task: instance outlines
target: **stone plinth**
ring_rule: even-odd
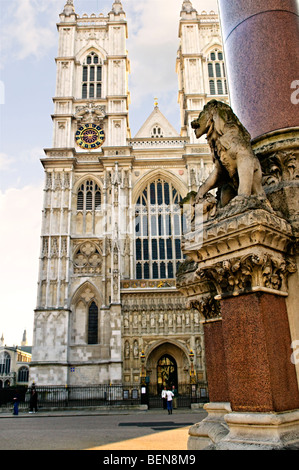
[[[299,450],[299,410],[283,413],[229,413],[223,417],[223,421],[229,427],[229,432],[220,441],[209,447],[214,450]]]
[[[298,2],[294,0],[258,0],[251,2],[244,0],[219,0],[221,22],[230,89],[231,105],[241,121],[254,138],[274,130],[298,126],[298,107],[292,103],[291,96],[294,91],[291,87],[293,82],[298,80],[299,56],[296,46],[299,40],[299,29]]]
[[[189,431],[188,448],[190,450],[203,450],[208,448],[216,443],[217,444],[230,432],[224,417],[232,411],[229,403],[222,402],[216,403],[214,402],[204,405],[204,409],[208,414],[207,418],[191,427]]]
[[[238,429],[243,429],[238,443],[242,447],[242,435],[247,433],[240,424],[244,415],[244,427],[251,426],[246,422],[248,415],[267,415],[270,438],[266,439],[270,448],[283,447],[289,443],[287,437],[284,441],[276,437],[284,434],[278,417],[275,432],[271,418],[272,414],[279,415],[284,412],[296,412],[299,407],[299,395],[296,371],[291,359],[291,337],[286,306],[289,278],[296,273],[295,252],[295,238],[290,224],[274,212],[267,200],[249,196],[236,204],[234,200],[222,209],[217,210],[216,216],[200,225],[195,223],[196,230],[187,234],[183,241],[183,248],[192,270],[182,270],[176,286],[188,297],[190,304],[201,312],[204,324],[208,382],[212,409],[220,403],[229,402],[233,413],[238,413]],[[198,425],[191,435],[190,445],[196,449],[196,434],[198,438],[198,448],[202,448],[203,439],[208,442],[209,435],[204,437],[206,430]],[[225,438],[225,447],[229,448],[230,423],[229,414],[223,418],[228,426],[229,432]],[[290,436],[297,435],[297,421],[292,418]],[[222,438],[214,446],[221,448]],[[238,440],[236,428],[233,439]],[[257,449],[261,444],[257,441]]]
[[[259,292],[232,298],[227,298],[221,301],[221,309],[223,321],[223,330],[229,389],[229,393],[232,410],[236,412],[282,412],[299,408],[299,396],[295,368],[291,361],[291,339],[286,308],[285,298],[274,294]]]

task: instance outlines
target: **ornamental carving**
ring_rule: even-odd
[[[267,254],[252,254],[247,256],[219,262],[209,267],[197,269],[197,276],[202,280],[207,279],[213,282],[218,294],[223,297],[236,295],[254,290],[261,290],[266,289],[278,291],[285,289],[287,277],[290,273],[296,272],[296,264],[289,258],[285,259],[281,257],[274,257]]]
[[[174,332],[178,332],[183,333],[185,330],[189,332],[194,330],[199,331],[201,327],[200,322],[200,316],[197,307],[187,307],[185,299],[181,297],[177,297],[173,298],[173,295],[158,296],[153,294],[148,296],[136,295],[123,296],[123,324],[124,334],[134,334],[138,333],[143,334],[147,333],[152,334]]]
[[[220,303],[212,296],[200,296],[197,298],[192,298],[188,303],[189,308],[198,310],[199,312],[205,320],[217,319],[221,319],[221,314]]]
[[[101,106],[96,106],[94,103],[90,102],[87,105],[78,107],[76,109],[75,118],[77,121],[78,127],[82,125],[83,124],[91,123],[92,124],[102,125],[104,119],[106,115],[105,111],[105,107]]]
[[[101,274],[102,270],[102,253],[100,248],[95,243],[89,242],[85,242],[80,245],[76,249],[73,260],[73,268],[75,274],[83,274],[87,275],[92,274]]]
[[[280,151],[276,152],[267,158],[262,162],[263,172],[263,183],[266,187],[275,184],[275,185],[286,181],[298,181],[299,177],[299,151],[294,149],[289,151]]]

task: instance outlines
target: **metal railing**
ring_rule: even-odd
[[[122,406],[126,407],[133,406],[137,406],[141,404],[146,404],[151,408],[160,408],[162,404],[161,396],[154,396],[150,394],[142,395],[139,387],[133,388],[126,387],[122,385],[105,385],[83,386],[35,386],[38,397],[37,407],[41,410],[56,409],[94,407],[118,407]],[[30,387],[17,386],[0,389],[0,408],[3,409],[11,408],[15,397],[18,397],[19,409],[22,410],[29,409],[30,403]],[[197,403],[206,402],[207,400],[198,394],[187,393],[179,394],[177,399],[179,407],[190,407],[192,403]]]
[[[121,385],[96,385],[94,386],[36,386],[37,396],[37,403],[38,409],[47,409],[56,408],[54,409],[81,407],[101,407],[140,405],[140,394],[139,389],[130,391]],[[18,387],[0,388],[0,407],[6,407],[12,404],[15,396],[18,396],[19,405],[19,409],[24,409],[29,408],[30,400],[30,387],[25,390]]]

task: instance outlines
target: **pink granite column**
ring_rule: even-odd
[[[239,412],[281,412],[299,409],[299,394],[295,368],[291,360],[291,339],[285,301],[284,297],[267,293],[259,292],[221,300],[221,305],[224,345],[226,360],[229,394],[232,410]]]
[[[205,352],[206,358],[206,365],[210,402],[214,403],[221,402],[230,402],[229,391],[227,376],[227,368],[224,345],[222,319],[221,320],[213,321],[204,323]]]
[[[299,9],[297,0],[219,0],[220,15],[227,66],[232,108],[242,123],[251,134],[252,139],[275,130],[299,126],[298,107],[291,101],[291,96],[294,91],[291,87],[294,82],[299,80]]]

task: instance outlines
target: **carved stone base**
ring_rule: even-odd
[[[225,416],[224,420],[230,432],[222,439],[213,446],[213,450],[299,450],[299,410],[282,413],[231,413]]]
[[[217,299],[251,292],[262,291],[282,295],[287,295],[286,277],[297,270],[291,255],[291,248],[293,240],[291,227],[284,219],[277,216],[272,212],[260,207],[253,209],[253,200],[247,210],[243,207],[241,213],[232,213],[227,209],[227,217],[222,216],[204,224],[195,232],[188,234],[184,241],[184,251],[188,258],[193,260],[198,266],[196,273],[201,282],[212,283],[218,295]],[[190,298],[190,294],[180,281],[179,289]]]
[[[188,450],[208,450],[210,446],[212,447],[217,444],[228,434],[229,430],[224,418],[227,414],[231,412],[231,408],[229,403],[209,403],[203,406],[208,413],[207,418],[191,427],[189,431]]]

